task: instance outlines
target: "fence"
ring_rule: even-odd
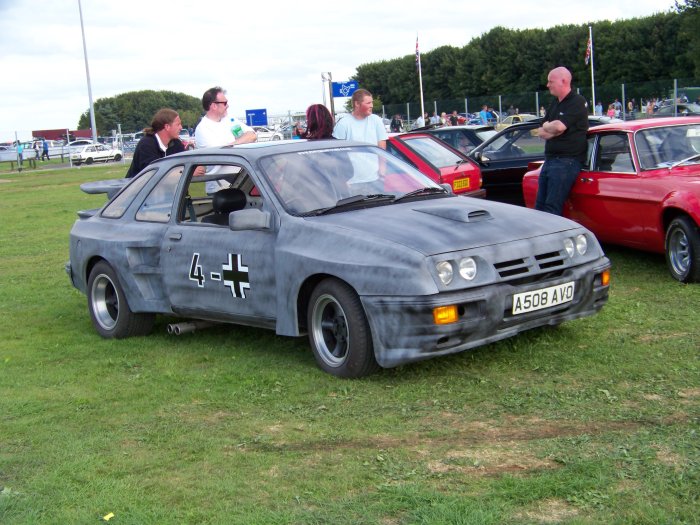
[[[678,101],[687,98],[688,102],[700,103],[700,79],[668,79],[655,81],[599,85],[595,86],[595,102],[603,102],[604,111],[617,98],[626,109],[628,101],[633,101],[633,113],[624,112],[620,118],[638,118],[645,113],[645,103],[652,98],[674,106],[674,110],[671,114],[679,114],[677,107]],[[478,113],[484,104],[493,109],[501,116],[506,115],[511,107],[521,113],[539,114],[541,108],[548,107],[551,97],[548,91],[534,91],[534,92],[471,96],[460,99],[438,100],[424,101],[424,109],[430,116],[435,112],[438,116],[443,112],[449,114],[455,111],[469,115]],[[399,104],[387,104],[382,106],[381,116],[388,119],[397,114],[406,122],[413,122],[421,113],[420,102],[413,101]],[[594,109],[592,87],[581,85],[574,88],[587,99],[592,113]]]

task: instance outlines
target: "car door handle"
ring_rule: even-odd
[[[182,234],[180,233],[173,233],[169,235],[169,239],[174,241],[178,241],[181,240],[182,236]]]
[[[580,182],[585,183],[590,183],[594,182],[594,179],[592,178],[582,177],[581,179],[580,177]]]

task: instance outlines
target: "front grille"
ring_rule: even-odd
[[[508,280],[517,277],[523,277],[535,272],[548,271],[555,269],[564,267],[565,256],[560,252],[546,252],[548,253],[537,254],[533,257],[514,259],[495,263],[494,266],[501,279]]]

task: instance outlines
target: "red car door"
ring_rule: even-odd
[[[593,231],[601,241],[635,246],[644,245],[645,222],[650,219],[640,198],[640,177],[638,167],[633,158],[633,149],[630,143],[633,134],[622,132],[597,133],[589,138],[588,159],[572,189],[569,200],[565,205],[565,214]]]

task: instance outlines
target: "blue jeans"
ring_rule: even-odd
[[[544,163],[539,176],[537,197],[536,198],[535,209],[558,215],[561,215],[564,203],[568,197],[570,191],[581,169],[581,162],[574,158],[564,157],[546,159]]]

